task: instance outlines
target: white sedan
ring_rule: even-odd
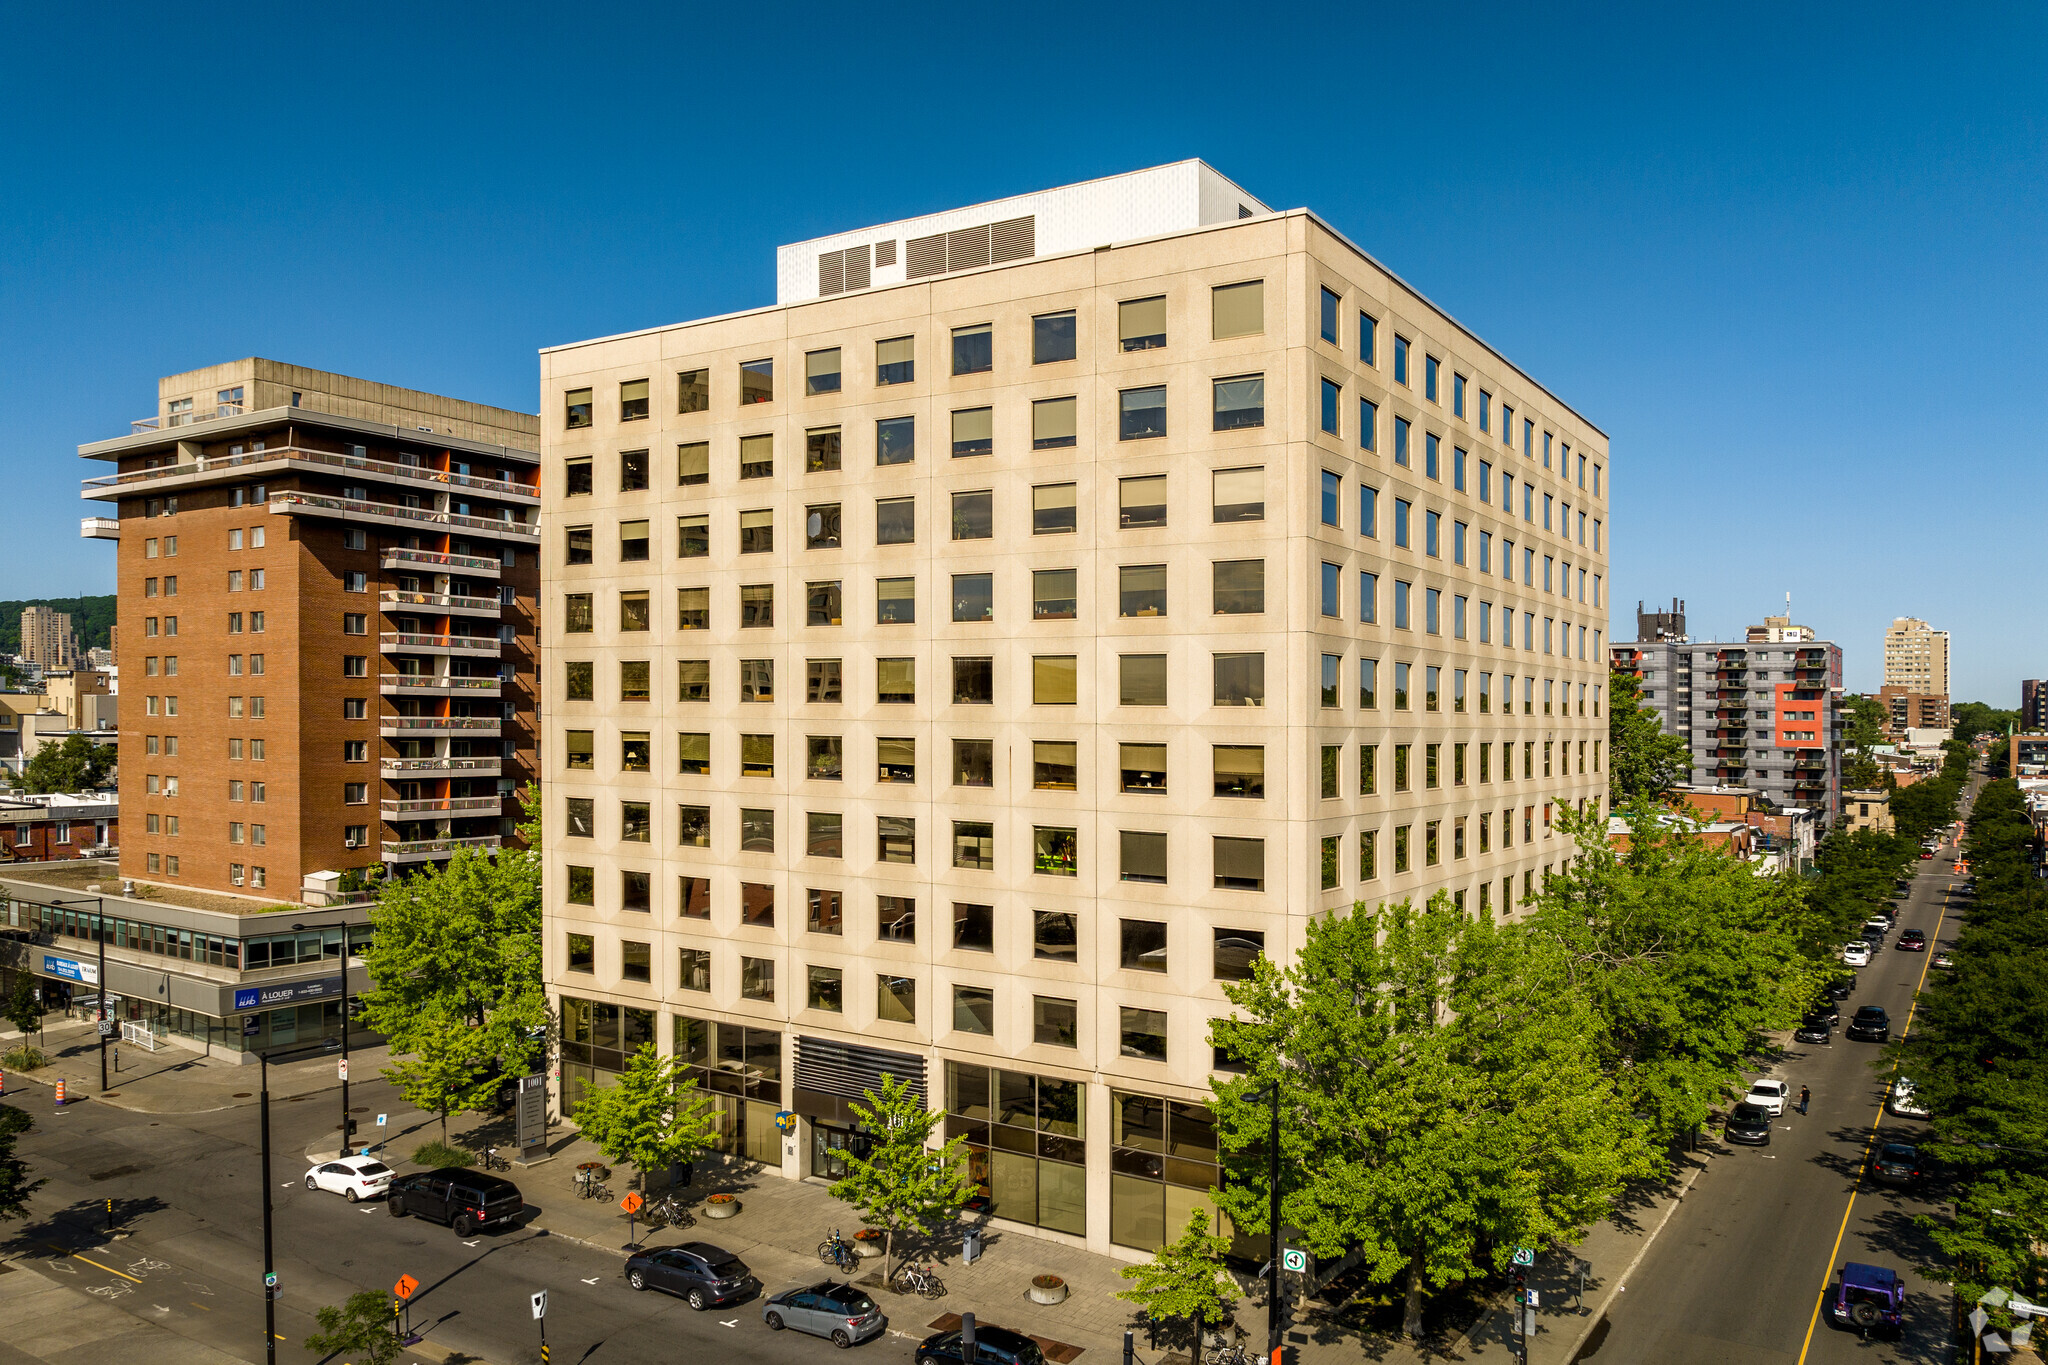
[[[318,1164],[306,1173],[305,1184],[309,1190],[323,1190],[341,1194],[350,1203],[387,1194],[393,1170],[374,1156],[353,1155]]]
[[[1872,958],[1868,943],[1861,942],[1852,942],[1843,947],[1841,957],[1844,963],[1853,967],[1867,966]]]
[[[1783,1116],[1788,1099],[1789,1089],[1787,1083],[1777,1080],[1761,1079],[1754,1082],[1745,1096],[1743,1102],[1762,1109],[1773,1117]]]

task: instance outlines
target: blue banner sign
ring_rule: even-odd
[[[308,981],[270,984],[236,989],[234,997],[234,1007],[237,1012],[271,1008],[311,1000],[338,997],[346,993],[344,978],[337,977]]]
[[[97,965],[45,954],[42,959],[44,975],[58,979],[83,983],[98,984]]]

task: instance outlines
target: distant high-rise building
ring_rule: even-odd
[[[2023,680],[2019,724],[2020,729],[2029,731],[2048,730],[2048,680]]]
[[[53,611],[46,607],[30,605],[21,612],[20,631],[23,657],[45,668],[72,668],[78,664],[78,654],[70,614]]]
[[[513,831],[513,793],[535,774],[538,421],[535,416],[255,358],[160,379],[157,411],[121,437],[80,446],[80,454],[115,470],[86,482],[85,496],[116,515],[85,518],[85,535],[118,541],[119,654],[128,664],[122,723],[121,801],[134,815],[122,843],[122,876],[275,899],[300,895],[307,874],[410,870],[462,848],[493,850]]]
[[[1674,598],[1669,610],[1661,608],[1653,612],[1644,612],[1643,603],[1639,600],[1637,611],[1638,632],[1636,638],[1641,641],[1658,642],[1685,641],[1687,636],[1685,601]]]
[[[1839,810],[1842,658],[1839,645],[1814,639],[1814,632],[1782,616],[1750,628],[1743,644],[1648,638],[1612,646],[1611,667],[1640,678],[1642,703],[1657,712],[1664,730],[1686,739],[1693,759],[1693,782],[1744,787],[1779,806],[1820,809],[1823,825],[1832,825]]]
[[[1896,689],[1903,694],[1948,698],[1950,694],[1949,633],[1932,629],[1926,621],[1915,618],[1896,618],[1885,633],[1883,686]]]

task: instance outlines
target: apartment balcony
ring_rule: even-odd
[[[495,678],[475,678],[425,674],[380,674],[379,692],[387,696],[449,696],[498,698],[502,691],[502,682]]]
[[[387,548],[382,551],[381,567],[385,569],[419,568],[431,573],[442,572],[466,576],[496,578],[500,575],[501,564],[497,558],[451,554],[404,548]]]
[[[500,796],[402,800],[382,800],[381,815],[387,821],[443,816],[454,817],[493,816],[502,814],[504,798]]]
[[[540,493],[533,484],[434,470],[418,466],[291,446],[280,446],[233,455],[203,457],[195,461],[97,477],[84,481],[84,498],[107,499],[142,490],[170,489],[227,478],[241,479],[263,470],[339,471],[436,491],[458,488],[537,507]]]
[[[410,608],[445,614],[496,619],[502,615],[502,605],[496,598],[461,596],[445,594],[387,590],[380,593],[380,606],[388,613]]]
[[[81,537],[91,539],[119,540],[120,536],[118,519],[102,517],[86,517],[81,519]]]
[[[380,762],[380,776],[391,781],[430,779],[440,777],[496,777],[502,773],[502,760],[497,757],[458,757],[437,756],[422,758],[383,758]]]
[[[298,492],[285,492],[272,494],[267,510],[275,514],[329,517],[347,521],[390,526],[407,530],[450,530],[537,544],[540,531],[536,523],[487,518],[377,502]]]
[[[496,852],[501,848],[501,838],[497,835],[464,837],[446,837],[401,841],[382,841],[383,861],[400,863],[429,861],[447,857],[462,847],[481,851]]]
[[[241,403],[216,403],[213,410],[174,413],[167,419],[156,416],[130,420],[131,435],[168,428],[176,428],[231,417],[243,416],[244,408]]]
[[[503,723],[501,718],[469,717],[413,717],[379,716],[379,733],[385,738],[410,738],[461,735],[459,736],[497,738],[502,735]]]
[[[380,635],[380,650],[385,653],[405,653],[498,658],[502,651],[502,643],[495,638],[460,635],[437,635],[385,632]]]

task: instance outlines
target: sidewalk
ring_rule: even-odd
[[[65,1079],[67,1094],[137,1112],[157,1114],[202,1113],[254,1103],[263,1068],[254,1064],[241,1064],[221,1055],[207,1056],[174,1043],[161,1043],[154,1053],[131,1044],[109,1041],[108,1094],[99,1094],[99,1040],[94,1022],[65,1020],[52,1016],[38,1044],[34,1033],[25,1039],[49,1055],[50,1065],[31,1072],[5,1071],[6,1089],[12,1093],[24,1079],[54,1089],[57,1078]],[[338,1051],[268,1068],[272,1099],[288,1099],[339,1088]],[[388,1047],[352,1047],[351,1074],[358,1078],[374,1077],[389,1060]],[[0,1030],[0,1053],[24,1040],[16,1030]],[[120,1069],[114,1070],[114,1055],[118,1049]]]

